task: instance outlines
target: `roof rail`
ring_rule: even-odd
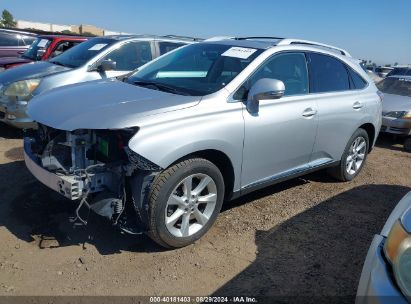
[[[312,41],[296,39],[282,39],[277,45],[277,46],[286,45],[296,44],[307,45],[318,46],[334,50],[335,51],[337,51],[343,55],[348,57],[352,57],[350,54],[350,53],[343,49],[329,45]]]
[[[230,39],[234,39],[234,37],[226,36],[214,36],[216,37],[211,37],[204,40],[205,42],[214,41],[218,41]]]
[[[236,37],[232,39],[239,40],[259,40],[257,39],[263,40],[261,39],[268,40],[282,40],[285,38],[276,37],[272,37],[256,36],[254,36],[249,37]]]
[[[182,39],[197,41],[202,41],[205,39],[201,38],[191,37],[187,36],[171,35],[165,35],[161,37],[167,38]]]

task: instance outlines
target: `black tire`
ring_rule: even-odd
[[[360,128],[356,130],[348,142],[345,149],[341,159],[339,165],[328,169],[328,173],[333,177],[338,180],[344,182],[353,180],[361,171],[366,161],[368,155],[369,149],[369,139],[368,134],[365,130]],[[348,173],[346,168],[347,166],[347,158],[350,152],[350,149],[355,140],[360,137],[365,138],[366,145],[365,152],[365,156],[361,165],[359,169],[357,169],[355,173],[351,174]]]
[[[404,141],[403,147],[404,145],[404,150],[407,152],[411,152],[411,137],[407,137]]]
[[[148,196],[149,212],[149,231],[148,235],[157,243],[162,246],[168,248],[180,248],[191,244],[198,240],[208,231],[215,221],[221,209],[224,197],[224,189],[225,189],[223,176],[217,167],[209,161],[201,158],[192,158],[180,162],[166,169],[155,178]],[[165,223],[166,217],[165,215],[167,206],[167,202],[174,189],[187,177],[194,174],[205,174],[212,178],[216,186],[217,192],[217,199],[214,210],[207,223],[197,232],[190,236],[184,237],[177,237],[170,233]]]

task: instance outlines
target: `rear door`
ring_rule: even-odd
[[[19,34],[0,32],[0,57],[15,57],[19,55],[19,53],[27,49],[27,47]]]
[[[163,55],[171,51],[184,45],[185,45],[184,43],[180,42],[162,41],[156,41],[158,57],[159,56]]]
[[[319,119],[318,132],[312,156],[312,162],[319,164],[323,164],[334,161],[339,161],[346,146],[350,138],[354,132],[366,115],[366,105],[370,96],[362,90],[366,85],[366,81],[348,66],[337,58],[329,55],[317,53],[308,53],[310,73],[310,86],[311,96],[315,97],[318,107],[318,115]]]

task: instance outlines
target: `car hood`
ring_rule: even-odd
[[[383,113],[385,113],[393,111],[411,111],[411,97],[384,93],[383,108]]]
[[[69,68],[53,64],[49,62],[36,62],[32,64],[27,64],[3,71],[0,75],[0,84],[5,85],[18,81],[27,79],[38,78],[44,77],[49,75],[69,70],[71,69]]]
[[[18,57],[4,57],[0,58],[0,65],[1,67],[14,64],[20,64],[32,62],[32,60],[24,58]]]
[[[62,87],[48,91],[33,98],[29,103],[28,114],[33,120],[56,129],[71,131],[77,129],[118,129],[138,126],[139,118],[194,106],[199,103],[201,97],[195,96],[182,96],[137,86],[115,80],[99,80]]]

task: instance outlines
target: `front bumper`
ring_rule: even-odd
[[[0,121],[1,121],[11,126],[22,129],[28,129],[37,128],[37,124],[28,116],[26,112],[28,104],[28,101],[19,101],[15,102],[10,100],[6,96],[2,95],[0,99]]]
[[[389,271],[389,266],[383,256],[383,246],[386,239],[380,235],[375,235],[372,242],[367,255],[361,275],[356,298],[356,304],[362,304],[377,303],[386,304],[390,303],[407,304],[408,302],[395,283],[391,274]]]
[[[33,140],[29,138],[24,138],[24,155],[25,163],[29,171],[42,183],[48,187],[58,192],[67,198],[73,200],[79,199],[81,196],[80,188],[82,181],[80,180],[76,180],[76,178],[72,176],[58,175],[49,171],[45,169],[40,165],[40,161],[32,152],[31,147]]]
[[[382,120],[381,132],[389,133],[398,135],[402,135],[406,136],[411,135],[411,120],[407,119],[400,119],[387,117],[383,117]]]

